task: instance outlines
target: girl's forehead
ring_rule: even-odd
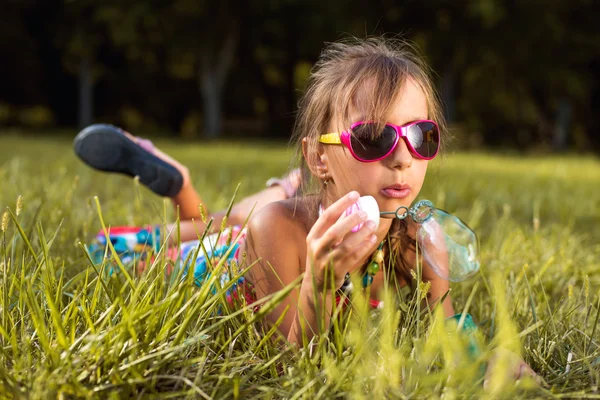
[[[420,85],[415,81],[411,79],[405,82],[403,89],[399,96],[393,104],[387,117],[388,121],[398,125],[402,125],[408,122],[429,118],[428,108],[428,100]]]
[[[377,93],[378,88],[372,86],[366,85],[358,90],[347,105],[346,110],[340,112],[336,119],[344,123],[368,120],[375,120],[394,123],[400,125],[406,122],[422,119],[428,119],[428,100],[422,87],[413,78],[408,78],[394,91],[388,91],[389,93]]]

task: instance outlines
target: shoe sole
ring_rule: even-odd
[[[150,153],[126,137],[118,127],[105,124],[95,124],[84,129],[74,138],[74,150],[80,159],[90,166],[101,171],[121,173],[133,177],[138,176],[141,183],[160,196],[172,197],[179,193],[183,184],[183,176],[176,168]]]

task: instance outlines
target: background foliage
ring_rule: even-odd
[[[215,1],[201,0],[98,2],[90,0],[7,0],[3,8],[4,22],[0,28],[0,51],[9,57],[0,67],[0,126],[46,128],[83,126],[93,121],[113,122],[133,131],[159,131],[187,137],[247,136],[288,138],[296,105],[306,78],[324,43],[349,35],[400,34],[416,43],[436,73],[438,86],[457,135],[470,138],[462,143],[464,147],[485,145],[519,148],[597,150],[600,146],[598,109],[600,105],[600,28],[597,23],[600,7],[592,0],[430,0],[426,1],[362,0],[299,0]]]

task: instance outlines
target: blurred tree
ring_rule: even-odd
[[[3,15],[5,20],[0,26],[0,52],[4,55],[2,64],[0,84],[0,102],[11,102],[14,106],[26,105],[31,101],[35,102],[42,100],[43,93],[39,93],[38,89],[41,85],[42,66],[37,53],[38,44],[35,35],[30,32],[27,26],[27,19],[25,15],[32,7],[26,3],[11,2],[10,6],[4,10]],[[30,79],[23,79],[23,74],[31,75]]]
[[[33,1],[16,1],[8,0],[2,7],[3,22],[0,26],[0,51],[3,55],[0,71],[0,105],[4,110],[0,123],[6,125],[20,125],[31,126],[31,116],[45,114],[44,120],[59,123],[64,116],[62,104],[55,96],[61,85],[68,86],[60,64],[60,54],[52,45],[51,39],[53,35],[52,22],[60,12],[60,7],[56,8],[56,1],[49,1],[43,4],[37,4]]]
[[[142,62],[146,68],[163,71],[175,79],[195,81],[202,98],[204,126],[204,135],[209,138],[218,137],[221,132],[223,93],[227,77],[232,67],[239,38],[239,19],[238,8],[235,0],[225,0],[217,2],[190,0],[177,0],[173,2],[159,1],[148,2],[136,1],[107,6],[98,6],[96,13],[97,19],[108,27],[114,44],[125,52],[128,59]],[[162,55],[160,60],[158,54]]]
[[[221,133],[223,100],[226,81],[233,65],[239,40],[240,30],[239,2],[235,0],[210,1],[184,0],[178,0],[163,9],[161,20],[165,29],[165,37],[168,44],[169,63],[179,64],[179,77],[194,77],[202,97],[204,126],[204,135],[208,138],[217,138]],[[182,73],[181,66],[186,72]]]
[[[62,50],[64,67],[72,74],[77,76],[78,82],[78,97],[77,124],[80,129],[93,122],[94,101],[94,80],[99,71],[94,71],[94,59],[102,40],[98,34],[92,11],[93,3],[88,0],[81,0],[71,4],[64,11],[57,25],[57,34],[55,40],[56,45]]]
[[[43,120],[68,125],[89,123],[93,110],[98,119],[139,127],[160,126],[217,137],[223,130],[222,117],[224,113],[251,123],[254,119],[268,123],[263,133],[288,137],[297,101],[312,63],[316,60],[324,44],[349,34],[361,37],[372,34],[399,33],[416,42],[435,72],[449,119],[482,138],[485,144],[516,147],[533,146],[552,149],[600,147],[600,137],[594,132],[600,121],[596,110],[600,102],[600,28],[595,19],[600,5],[592,0],[533,0],[525,2],[514,0],[439,0],[398,2],[394,0],[258,0],[250,2],[239,0],[157,0],[99,3],[89,0],[49,0],[42,2],[8,0],[5,22],[0,28],[0,50],[16,59],[1,66],[0,97],[3,120],[19,124],[19,108],[46,107]]]
[[[433,20],[437,21],[438,28],[425,33],[428,53],[432,56],[435,69],[444,73],[444,79],[451,70],[453,85],[457,87],[457,119],[465,121],[469,130],[483,132],[487,143],[514,147],[554,145],[557,150],[564,149],[568,143],[567,132],[573,132],[585,119],[571,118],[571,114],[576,115],[586,110],[593,87],[598,87],[598,75],[594,76],[588,68],[589,59],[599,59],[600,32],[591,19],[597,6],[589,0],[576,0],[568,3],[558,0],[547,1],[535,0],[525,2],[496,0],[441,1]]]

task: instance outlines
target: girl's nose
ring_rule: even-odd
[[[388,157],[389,162],[391,163],[393,168],[397,168],[402,169],[408,168],[412,165],[413,157],[404,139],[400,138],[398,143],[396,147],[392,153]]]

